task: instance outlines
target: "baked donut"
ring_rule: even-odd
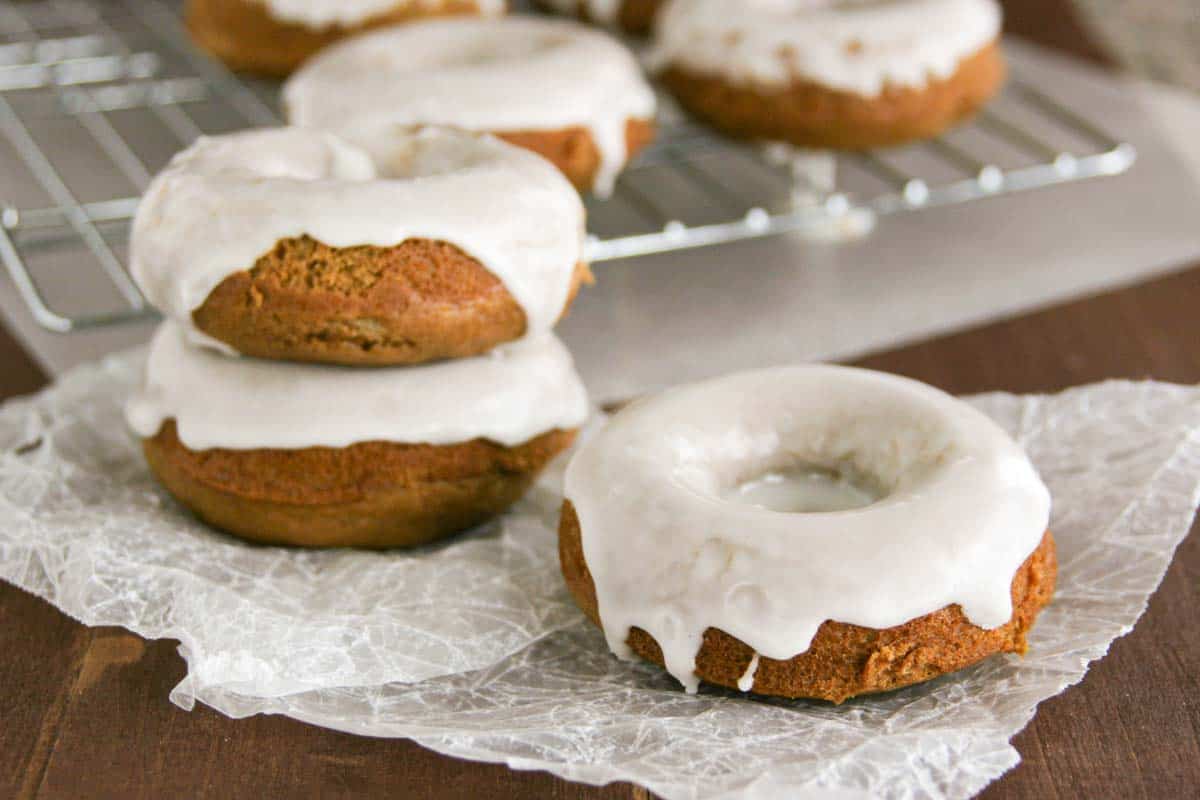
[[[204,138],[176,157],[149,187],[133,224],[130,272],[149,301],[188,330],[190,338],[240,353],[265,358],[350,365],[401,365],[477,355],[523,336],[547,332],[565,311],[581,282],[591,279],[583,260],[584,209],[574,188],[546,161],[491,137],[433,128],[396,134],[385,170],[377,167],[366,153],[323,132],[280,128]]]
[[[543,8],[565,14],[575,14],[587,20],[610,27],[618,26],[627,33],[636,34],[646,34],[652,29],[655,17],[664,0],[537,0],[537,4]]]
[[[299,71],[285,86],[283,96],[288,119],[294,125],[331,131],[375,154],[388,154],[412,126],[431,124],[489,133],[538,153],[557,165],[578,189],[608,192],[626,162],[652,138],[656,99],[632,54],[608,35],[573,22],[525,17],[491,20],[463,19],[430,21],[372,33],[330,48]]]
[[[549,333],[521,340],[486,356],[415,367],[365,370],[228,357],[187,344],[182,326],[167,320],[152,341],[143,387],[126,407],[128,423],[139,437],[152,471],[172,495],[208,524],[251,541],[315,547],[345,546],[379,548],[421,544],[472,527],[504,511],[523,494],[544,466],[571,443],[588,410],[586,394],[563,345]]]
[[[944,393],[914,381],[862,370],[825,366],[804,366],[745,373],[684,387],[632,404],[583,445],[567,468],[559,551],[567,584],[584,612],[602,628],[614,653],[660,663],[691,692],[703,681],[767,695],[816,698],[839,703],[852,696],[900,688],[965,667],[998,652],[1025,652],[1027,632],[1052,593],[1056,574],[1054,542],[1048,530],[1050,495],[1020,447],[982,413]]]
[[[505,0],[188,0],[185,13],[188,30],[197,44],[233,69],[278,77],[285,76],[318,51],[339,39],[367,30],[434,16],[451,15],[500,15],[506,11]]]
[[[687,110],[732,136],[789,142],[805,148],[868,149],[933,137],[972,114],[1001,88],[1006,71],[998,42],[1002,14],[995,0],[746,0],[733,15],[723,0],[672,0],[659,16],[652,61],[667,86]]]

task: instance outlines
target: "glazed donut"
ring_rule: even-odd
[[[582,446],[567,469],[559,551],[566,582],[585,613],[603,627],[610,648],[624,659],[636,655],[663,665],[691,692],[703,681],[762,694],[842,701],[851,696],[894,689],[965,667],[997,652],[1024,652],[1026,633],[1053,591],[1056,569],[1053,539],[1047,530],[1051,497],[1025,454],[998,426],[968,405],[921,383],[879,373],[828,366],[803,366],[744,373],[677,389],[631,405]],[[825,490],[813,498],[809,469],[826,470]]]
[[[995,0],[747,0],[734,15],[722,0],[672,0],[659,16],[652,61],[665,83],[685,108],[727,133],[739,137],[784,141],[807,148],[866,149],[933,137],[972,114],[1000,89],[1006,72],[999,45],[1002,14]]]
[[[285,76],[318,51],[340,39],[367,30],[434,16],[455,15],[501,15],[507,10],[504,0],[187,0],[186,23],[193,40],[232,69],[279,77]]]
[[[543,159],[491,137],[434,129],[397,133],[383,175],[366,153],[325,133],[295,129],[268,129],[202,139],[177,157],[150,185],[135,218],[131,243],[131,275],[152,304],[185,327],[192,339],[254,357],[352,365],[398,365],[477,355],[525,335],[547,332],[565,311],[581,281],[591,280],[583,259],[584,211],[575,189]]]
[[[230,358],[187,344],[182,327],[167,320],[152,341],[143,386],[126,407],[127,423],[140,438],[151,469],[171,494],[208,524],[254,542],[316,547],[345,546],[376,548],[417,545],[472,527],[501,512],[521,496],[548,461],[569,446],[588,411],[586,393],[562,344],[549,333],[515,342],[485,356],[416,367],[366,370]]]
[[[537,0],[537,4],[542,8],[564,14],[573,14],[590,21],[610,27],[618,26],[627,33],[636,34],[646,34],[652,29],[655,17],[664,0]]]
[[[283,95],[289,121],[294,125],[331,131],[375,154],[394,150],[394,140],[413,126],[431,124],[489,133],[542,155],[559,167],[577,188],[607,193],[626,162],[652,138],[656,99],[632,54],[608,35],[568,21],[513,17],[493,20],[439,20],[378,31],[331,48],[309,63],[286,84]]]

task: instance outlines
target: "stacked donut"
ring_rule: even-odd
[[[362,150],[327,133],[284,127],[206,138],[179,155],[152,183],[137,213],[131,246],[131,271],[146,296],[167,318],[153,339],[142,389],[130,402],[126,414],[157,477],[178,500],[211,525],[251,540],[289,545],[383,547],[420,544],[474,526],[512,505],[552,457],[568,447],[587,412],[586,395],[567,351],[550,331],[589,274],[582,260],[585,212],[575,189],[544,159],[490,136],[430,128],[395,136],[385,169]]]
[[[590,275],[583,261],[584,213],[576,188],[604,193],[653,131],[654,97],[631,54],[609,37],[571,22],[524,18],[409,21],[432,14],[501,12],[504,3],[482,0],[192,0],[190,20],[198,41],[233,65],[283,73],[306,61],[285,87],[284,102],[292,127],[201,139],[155,178],[135,219],[131,269],[145,295],[168,317],[151,344],[144,385],[127,409],[153,471],[178,500],[212,525],[251,540],[291,545],[385,547],[420,544],[476,525],[512,505],[550,459],[570,446],[588,410],[585,392],[552,328]],[[631,405],[581,448],[567,469],[558,544],[566,585],[616,654],[660,663],[691,692],[703,682],[765,694],[837,701],[929,680],[998,653],[1024,652],[1028,632],[1054,590],[1056,566],[1049,493],[1020,447],[978,411],[927,386],[877,373],[811,365],[747,373],[676,389]],[[744,0],[733,13],[727,0],[538,0],[543,6],[634,33],[653,28],[652,62],[685,107],[730,134],[812,147],[858,149],[933,137],[986,102],[1004,78],[996,0]],[[313,53],[346,33],[401,20],[410,23],[369,33]]]

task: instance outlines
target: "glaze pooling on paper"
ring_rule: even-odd
[[[874,98],[888,85],[922,89],[933,79],[951,78],[961,61],[981,50],[1000,36],[1002,16],[996,0],[744,0],[733,14],[726,0],[672,0],[661,12],[651,61],[658,67],[676,66],[699,73],[719,75],[736,84],[781,87],[800,79]]]
[[[386,154],[409,127],[427,124],[445,125],[473,131],[504,133],[562,130],[579,126],[589,130],[602,158],[595,185],[601,194],[610,190],[627,157],[626,126],[628,119],[653,119],[657,102],[635,58],[620,43],[603,33],[570,21],[512,17],[497,20],[449,19],[395,27],[349,40],[326,50],[306,65],[284,86],[284,101],[291,124],[332,131],[376,154]]]
[[[485,438],[506,446],[516,446],[551,430],[577,428],[587,419],[588,399],[568,351],[550,332],[503,346],[484,356],[406,367],[364,369],[226,357],[188,344],[179,325],[167,320],[152,341],[143,385],[126,406],[129,426],[142,438],[154,436],[164,421],[174,418],[181,443],[193,450],[220,448],[240,450],[266,448],[345,447],[359,442],[378,441],[443,445]]]
[[[699,686],[693,671],[704,631],[712,626],[737,638],[765,657],[784,661],[806,651],[819,627],[826,619],[883,630],[957,603],[975,625],[991,629],[1010,621],[1011,584],[1016,571],[1042,540],[1049,520],[1050,496],[1026,455],[999,427],[968,405],[924,384],[880,373],[829,366],[803,366],[744,373],[676,389],[632,405],[584,445],[567,470],[565,492],[579,515],[584,555],[596,587],[599,613],[610,648],[625,659],[634,656],[625,641],[632,627],[642,628],[660,644],[667,669],[692,692]],[[860,508],[819,513],[783,513],[729,500],[729,489],[756,475],[800,464],[849,469],[885,489],[881,500]]]
[[[322,29],[335,26],[351,27],[363,24],[374,18],[398,9],[411,7],[435,13],[445,5],[445,0],[256,0],[267,7],[273,17],[279,20],[316,29]],[[475,0],[481,14],[491,16],[503,14],[506,9],[505,0]]]
[[[384,165],[375,164],[367,153],[327,133],[293,128],[276,128],[203,138],[175,157],[149,186],[135,217],[131,245],[131,274],[153,306],[194,334],[192,314],[222,280],[239,271],[249,269],[280,240],[307,235],[332,247],[393,246],[413,237],[442,240],[460,247],[498,277],[525,312],[530,335],[550,330],[565,306],[575,269],[583,257],[584,209],[576,192],[555,168],[537,156],[488,136],[430,128],[397,135]]]

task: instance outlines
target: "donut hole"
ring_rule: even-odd
[[[530,32],[527,36],[499,39],[481,37],[453,55],[446,63],[447,68],[494,65],[506,62],[521,61],[551,52],[571,43],[571,39],[566,35],[554,32]]]
[[[675,477],[694,492],[726,502],[784,513],[826,513],[864,508],[926,483],[932,474],[955,460],[950,431],[912,409],[861,407],[853,410],[831,409],[815,415],[776,413],[738,425],[718,435],[703,435],[694,430],[685,447],[676,451]]]
[[[791,467],[772,469],[736,483],[725,490],[723,496],[725,500],[757,508],[784,513],[821,513],[852,510],[869,506],[886,496],[886,491],[872,479],[846,467],[834,468],[808,464],[798,464]]]

